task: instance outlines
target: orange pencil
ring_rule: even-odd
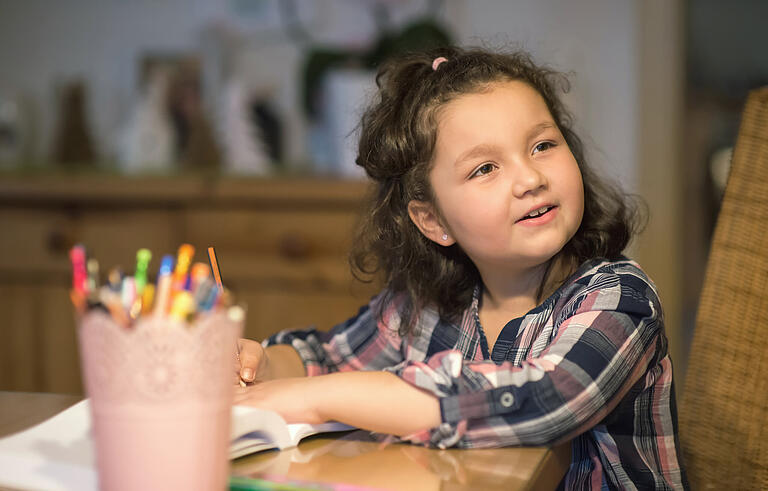
[[[223,287],[222,280],[215,252],[214,247],[208,247],[208,254],[212,272],[217,286],[221,290]]]
[[[208,247],[208,254],[212,272],[217,286],[220,292],[223,293],[223,285],[219,268],[217,258],[215,252],[214,247]],[[247,385],[245,381],[241,377],[238,384],[242,387],[246,387]],[[238,363],[240,360],[239,353],[239,349],[237,345],[235,350],[236,356]]]

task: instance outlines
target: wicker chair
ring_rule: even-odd
[[[709,256],[679,416],[682,448],[691,489],[742,490],[768,489],[768,87],[750,92],[743,114],[728,181]]]

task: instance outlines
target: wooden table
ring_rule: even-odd
[[[306,439],[296,448],[282,451],[267,451],[237,459],[232,464],[232,475],[256,477],[283,476],[290,480],[345,484],[380,489],[425,491],[442,489],[461,490],[539,490],[554,489],[565,474],[570,460],[570,446],[566,444],[553,448],[512,448],[457,450],[438,450],[403,444],[382,445],[374,441],[363,431],[353,431],[331,436],[319,436]],[[82,397],[70,395],[15,392],[0,392],[0,437],[26,428],[49,417],[79,401]]]

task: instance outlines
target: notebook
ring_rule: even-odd
[[[98,490],[91,427],[89,401],[86,399],[55,415],[47,420],[19,433],[0,439],[0,487],[4,486],[21,489],[48,490]],[[286,424],[282,417],[275,412],[246,406],[233,406],[232,411],[230,459],[236,458],[263,450],[288,448],[297,445],[302,438],[319,433],[345,431],[355,428],[340,423],[308,424]]]

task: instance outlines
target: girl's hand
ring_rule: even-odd
[[[253,340],[241,338],[237,342],[239,363],[236,363],[235,372],[237,375],[237,381],[241,380],[247,383],[254,383],[264,381],[269,379],[269,358],[266,351],[259,342]]]
[[[234,404],[253,406],[278,412],[288,423],[307,423],[316,424],[326,422],[319,413],[318,406],[322,394],[316,394],[318,378],[308,377],[286,378],[278,380],[268,381],[245,387],[235,387]]]

